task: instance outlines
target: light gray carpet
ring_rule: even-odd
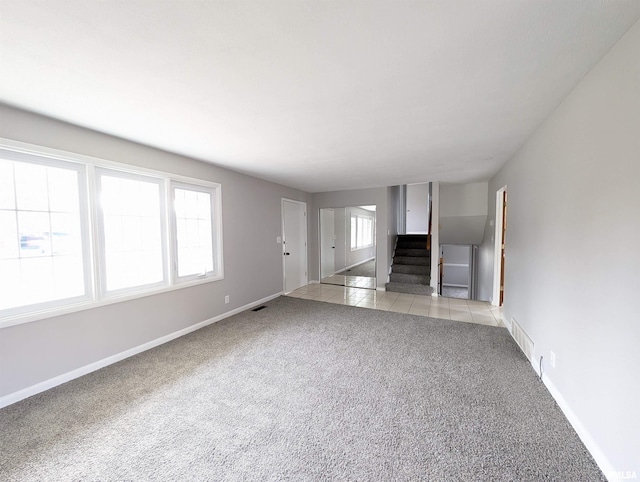
[[[579,481],[604,480],[597,467],[505,329],[283,297],[258,312],[248,311],[4,409],[0,411],[0,480],[104,480],[371,480],[380,481],[403,480],[546,480]]]
[[[375,260],[370,260],[365,262],[346,270],[344,270],[336,274],[351,276],[372,277],[376,277],[375,268]]]

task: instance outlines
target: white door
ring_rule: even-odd
[[[325,208],[320,209],[320,226],[321,248],[321,279],[333,276],[335,272],[335,242],[336,238],[335,233],[335,218],[333,209]]]
[[[287,293],[307,284],[307,234],[306,211],[306,203],[282,199],[283,230],[284,293]]]
[[[428,234],[429,208],[429,183],[411,184],[407,185],[406,198],[406,234]]]

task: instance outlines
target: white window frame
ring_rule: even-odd
[[[160,230],[161,236],[162,266],[162,280],[152,283],[111,290],[107,289],[107,273],[105,243],[104,214],[99,202],[97,204],[97,217],[96,228],[97,236],[96,245],[98,257],[98,292],[101,297],[115,296],[140,291],[147,291],[169,285],[168,268],[167,229],[167,224],[165,179],[158,177],[105,167],[95,167],[94,175],[96,199],[100,201],[102,194],[102,176],[116,177],[158,185]]]
[[[75,166],[82,174],[79,178],[79,192],[81,199],[81,222],[85,278],[85,296],[12,308],[0,312],[0,328],[11,326],[99,307],[224,279],[223,255],[222,190],[221,184],[213,182],[79,154],[16,141],[0,137],[0,149],[14,160],[35,159],[53,166]],[[131,288],[105,293],[104,265],[100,262],[102,246],[100,236],[98,174],[102,168],[110,173],[120,172],[127,177],[139,176],[145,180],[149,178],[159,179],[161,184],[161,201],[164,205],[162,220],[163,258],[165,283]],[[167,205],[172,197],[170,187],[173,183],[188,186],[202,186],[213,190],[214,208],[212,212],[212,227],[214,231],[214,266],[218,269],[211,276],[177,280],[172,276],[170,267],[176,257],[172,240],[175,234]]]
[[[84,294],[79,296],[58,299],[0,310],[0,319],[7,317],[19,316],[29,312],[54,309],[62,306],[89,301],[94,297],[92,280],[91,261],[92,256],[90,246],[89,223],[89,202],[86,185],[87,174],[86,165],[66,160],[62,160],[49,156],[43,156],[33,153],[14,151],[0,144],[0,156],[8,161],[22,162],[50,167],[72,170],[78,174],[78,188],[81,246],[83,260]],[[15,212],[19,212],[18,205]]]
[[[223,263],[222,250],[217,247],[222,245],[222,229],[221,222],[216,222],[216,220],[221,220],[221,193],[220,184],[208,182],[190,182],[171,180],[169,184],[169,194],[167,197],[171,200],[170,217],[170,236],[172,259],[172,266],[171,275],[173,284],[179,284],[196,280],[207,279],[212,281],[223,279]],[[175,189],[181,189],[210,194],[211,204],[211,224],[212,248],[213,270],[202,274],[198,274],[179,276],[177,234],[177,219],[175,207]]]

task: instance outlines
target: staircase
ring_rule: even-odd
[[[433,289],[429,286],[431,263],[430,252],[427,248],[427,235],[398,235],[390,277],[390,282],[386,284],[385,291],[424,295],[432,295]]]

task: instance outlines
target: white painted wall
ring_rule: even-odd
[[[449,184],[441,183],[440,188],[440,244],[481,244],[483,239],[485,225],[487,220],[487,209],[488,182],[480,182],[464,184]]]
[[[283,282],[281,245],[275,241],[281,234],[281,198],[308,201],[306,193],[193,160],[8,107],[0,105],[0,137],[73,152],[221,183],[222,193],[225,280],[205,284],[6,328],[0,330],[0,398],[191,326],[283,291]],[[230,295],[230,304],[224,305],[224,295]]]
[[[491,181],[488,198],[489,220],[495,220],[495,192],[504,185],[508,186],[505,289],[504,313],[508,319],[515,318],[535,343],[535,364],[544,355],[544,380],[604,471],[635,471],[640,476],[640,418],[637,413],[640,402],[640,319],[637,299],[640,289],[640,26],[637,22],[580,83],[519,151]],[[480,277],[482,298],[486,300],[492,289],[494,244],[492,237],[494,228],[488,221],[481,250]],[[554,351],[557,359],[555,369],[548,363],[550,351]]]

